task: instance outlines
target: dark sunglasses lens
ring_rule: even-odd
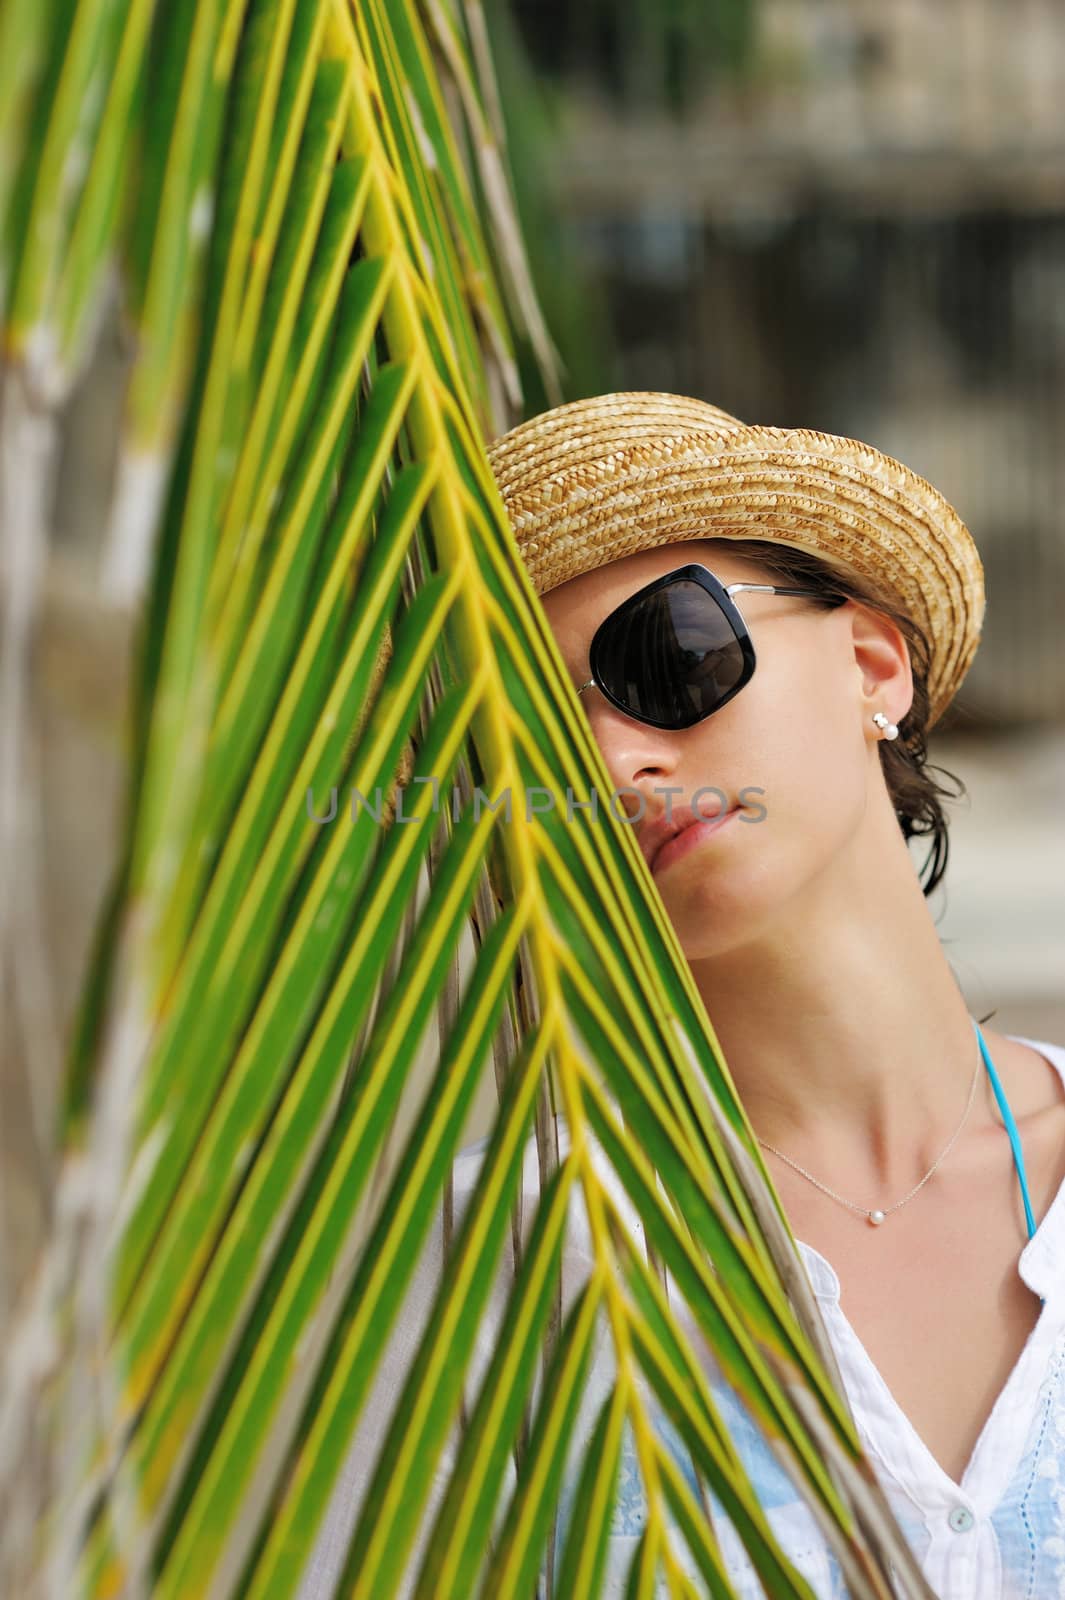
[[[659,723],[680,727],[690,725],[714,710],[742,679],[746,659],[731,623],[712,595],[698,582],[680,578],[643,598],[616,619],[602,641],[599,657],[599,671],[612,696],[634,714]]]

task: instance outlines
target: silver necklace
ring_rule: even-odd
[[[768,1143],[759,1138],[758,1143],[777,1155],[817,1187],[844,1205],[866,1217],[872,1226],[880,1226],[888,1214],[902,1206],[918,1192],[928,1180],[949,1152],[959,1135],[971,1109],[982,1057],[979,1052],[964,1116],[954,1135],[928,1172],[908,1195],[888,1208],[871,1210],[848,1201],[815,1178],[805,1169]]]

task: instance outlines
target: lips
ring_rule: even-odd
[[[674,846],[673,841],[693,829],[700,829],[699,838],[708,836],[742,808],[734,806],[723,812],[705,815],[695,811],[689,806],[673,807],[670,818],[663,815],[655,818],[639,835],[638,840],[652,873],[668,865],[670,861],[682,853],[680,844]],[[694,846],[697,840],[693,837],[688,843]]]

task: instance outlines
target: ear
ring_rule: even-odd
[[[852,641],[861,702],[870,739],[876,736],[871,720],[873,712],[883,711],[893,723],[900,723],[913,703],[913,678],[907,643],[899,627],[880,611],[856,601],[852,606]]]

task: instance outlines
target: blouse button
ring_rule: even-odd
[[[974,1522],[974,1517],[972,1513],[967,1507],[960,1505],[953,1508],[949,1514],[948,1520],[952,1529],[959,1532],[966,1531],[972,1527]]]

